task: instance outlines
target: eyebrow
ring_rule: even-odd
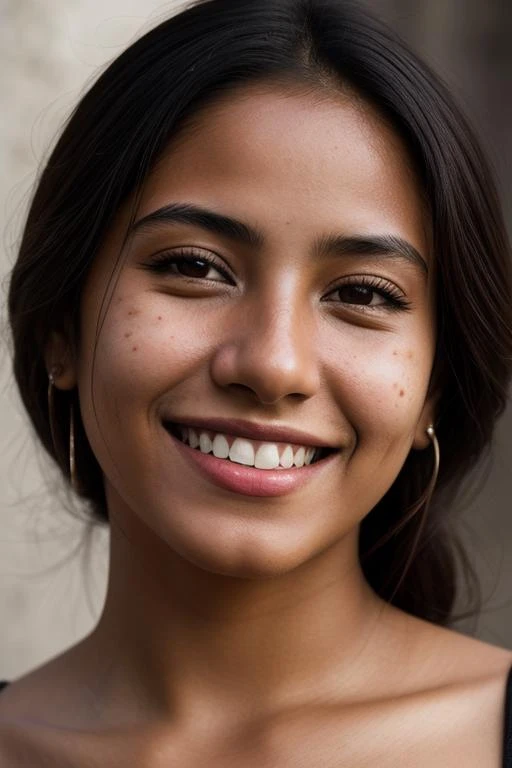
[[[156,227],[168,223],[178,223],[192,225],[242,244],[254,247],[262,247],[264,240],[263,234],[256,229],[247,225],[236,219],[195,205],[175,203],[162,207],[139,220],[131,228],[128,235],[132,236],[143,231],[151,231]]]
[[[362,255],[393,258],[399,258],[420,267],[423,273],[427,276],[429,271],[427,262],[415,247],[405,239],[399,236],[391,234],[378,234],[380,235],[330,236],[322,238],[317,242],[317,248],[320,253],[344,255]]]
[[[171,203],[148,214],[133,224],[128,233],[129,237],[151,231],[163,225],[177,223],[195,226],[244,245],[259,248],[263,246],[265,238],[261,231],[234,218],[196,205],[185,203]],[[330,235],[322,237],[317,241],[315,251],[322,255],[354,255],[399,258],[420,267],[423,272],[428,276],[428,267],[426,261],[412,244],[400,236],[389,234],[368,235]]]

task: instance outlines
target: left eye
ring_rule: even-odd
[[[374,310],[387,311],[407,310],[411,305],[397,285],[379,277],[353,276],[350,281],[346,281],[330,292],[325,299],[341,306],[352,307],[359,311]]]
[[[353,284],[348,284],[338,288],[334,293],[342,303],[358,305],[371,306],[383,305],[387,303],[386,298],[374,288],[365,285]]]
[[[181,258],[174,259],[172,263],[168,263],[168,267],[169,271],[187,277],[203,279],[209,279],[214,280],[219,278],[220,272],[212,264],[204,259],[198,258]]]

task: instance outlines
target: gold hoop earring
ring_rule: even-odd
[[[438,440],[433,425],[429,425],[426,430],[426,432],[432,444],[434,452],[434,467],[429,485],[427,489],[427,505],[429,504],[437,481],[440,464],[440,449]]]
[[[61,364],[58,363],[53,365],[48,374],[48,412],[50,431],[55,453],[60,460],[62,452],[58,443],[56,435],[55,422],[55,403],[54,399],[55,383],[56,378],[62,374],[63,368]]]
[[[51,369],[48,375],[48,408],[50,431],[55,453],[61,466],[65,466],[66,461],[61,447],[57,439],[55,405],[55,382],[57,377],[61,375],[64,370],[62,364],[55,364]],[[69,427],[68,456],[67,461],[69,469],[69,476],[72,488],[75,492],[80,493],[80,488],[76,468],[75,437],[75,431],[74,408],[71,401],[69,415]]]
[[[404,519],[402,524],[408,522],[422,507],[422,523],[424,522],[432,497],[436,485],[440,464],[440,450],[439,443],[436,436],[434,427],[431,423],[426,429],[426,433],[432,444],[434,452],[434,467],[428,484],[419,500],[413,506],[409,511],[408,515]]]
[[[380,546],[385,543],[415,517],[421,509],[420,519],[415,531],[413,539],[410,545],[409,555],[404,565],[400,578],[395,586],[389,601],[391,603],[402,584],[408,572],[415,555],[424,530],[430,504],[438,476],[440,464],[440,450],[439,443],[436,436],[434,427],[431,423],[425,430],[432,444],[434,452],[434,467],[427,487],[418,501],[410,508],[405,516],[395,528],[387,535],[383,539],[379,540],[378,545],[370,550],[370,556]]]
[[[434,452],[434,467],[428,485],[419,499],[409,508],[407,512],[397,525],[380,538],[378,542],[369,551],[365,553],[365,558],[370,557],[379,548],[386,543],[394,536],[401,531],[403,527],[411,521],[414,517],[421,510],[421,519],[417,529],[414,543],[412,549],[414,551],[424,526],[432,496],[436,485],[440,464],[440,450],[439,443],[436,436],[434,427],[431,423],[425,430],[432,444]]]

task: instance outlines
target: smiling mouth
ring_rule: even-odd
[[[181,442],[193,449],[205,454],[210,454],[219,459],[246,466],[264,470],[271,470],[298,469],[319,462],[336,451],[332,449],[281,442],[261,441],[187,426],[165,421],[164,426],[168,432]]]

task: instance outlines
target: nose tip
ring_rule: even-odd
[[[212,376],[217,385],[251,393],[261,404],[272,405],[287,397],[298,399],[307,399],[316,393],[320,384],[318,368],[312,335],[291,324],[287,320],[285,334],[269,324],[262,330],[249,325],[227,343],[219,347],[213,361]]]

